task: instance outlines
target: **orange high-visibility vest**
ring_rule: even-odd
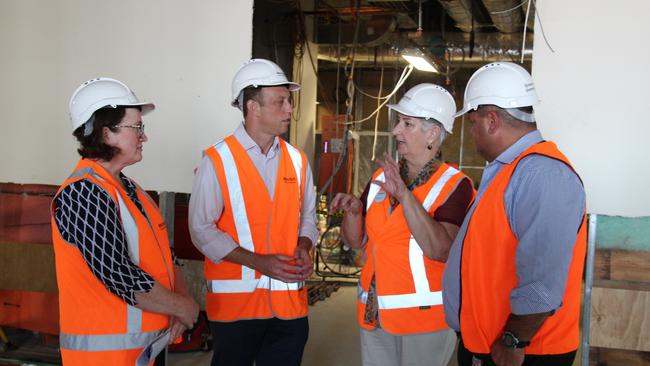
[[[460,324],[463,341],[466,348],[474,353],[490,353],[490,348],[494,341],[501,336],[508,318],[511,313],[510,300],[510,293],[518,284],[516,273],[516,251],[518,242],[509,224],[504,204],[504,195],[512,175],[521,159],[532,154],[541,154],[563,162],[573,169],[567,158],[550,142],[543,142],[531,146],[512,162],[502,168],[481,197],[470,220],[462,249],[461,278],[461,297]],[[584,219],[578,231],[561,307],[551,316],[544,323],[525,350],[526,354],[546,355],[567,353],[577,349],[579,340],[578,331],[582,274],[586,248],[586,224]]]
[[[222,215],[215,224],[218,229],[229,234],[243,249],[260,254],[279,254],[293,257],[299,234],[300,215],[304,191],[307,164],[304,153],[279,138],[280,157],[274,195],[271,201],[262,178],[245,150],[234,136],[230,136],[204,151],[212,161],[223,194],[224,208]],[[223,261],[217,264],[206,258],[204,268],[207,282],[206,311],[210,321],[233,321],[243,319],[261,319],[274,317],[289,319],[307,316],[307,292],[303,283],[286,283],[261,274],[253,269],[233,262]]]
[[[54,218],[55,204],[53,200],[51,211],[52,233],[59,293],[60,319],[60,347],[64,365],[133,365],[141,351],[168,328],[170,319],[167,315],[148,312],[127,304],[120,298],[108,291],[102,282],[93,274],[76,245],[65,241],[60,234]],[[119,217],[115,218],[117,225],[121,225],[124,231],[131,260],[160,284],[171,290],[174,285],[174,274],[166,227],[156,205],[144,190],[138,187],[137,194],[147,215],[143,215],[120,184],[116,182],[102,166],[91,160],[82,159],[77,165],[73,173],[63,184],[57,193],[70,184],[82,179],[90,181],[106,191],[119,208]]]
[[[374,273],[380,326],[388,332],[395,334],[411,334],[431,332],[448,328],[444,318],[441,289],[444,263],[427,258],[409,230],[401,205],[397,206],[391,214],[389,195],[374,183],[369,187],[365,224],[368,240],[365,250],[366,259],[359,283],[357,307],[358,323],[364,329],[372,330],[375,326],[364,323],[364,313],[371,280]],[[412,193],[430,215],[446,202],[463,178],[468,178],[462,173],[447,164],[442,164],[426,183],[414,189]],[[373,176],[373,181],[385,181],[383,170],[379,170]]]

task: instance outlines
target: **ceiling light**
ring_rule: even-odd
[[[420,71],[433,72],[438,72],[435,66],[435,63],[428,58],[421,50],[417,49],[404,49],[401,53],[402,58],[403,58],[410,64]]]

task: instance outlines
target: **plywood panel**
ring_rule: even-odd
[[[56,292],[57,290],[53,247],[51,245],[33,244],[0,242],[0,290],[15,290],[49,292]]]
[[[633,251],[613,250],[611,254],[611,271],[610,275],[612,280],[646,282],[650,282],[650,252],[638,251]]]
[[[595,286],[592,293],[592,314],[590,334],[591,346],[643,351],[650,351],[650,292],[622,289],[599,288]]]
[[[592,347],[590,350],[589,365],[592,366],[645,366],[650,365],[650,352],[644,352],[624,350],[609,349],[605,348]],[[580,365],[575,363],[574,363],[574,365]]]
[[[610,249],[597,249],[594,265],[594,278],[597,279],[621,281],[642,282],[650,282],[650,252],[646,251],[614,250]]]

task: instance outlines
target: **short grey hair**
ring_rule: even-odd
[[[423,122],[421,126],[422,131],[429,131],[433,126],[437,126],[440,130],[439,145],[443,145],[442,144],[447,137],[449,133],[446,131],[442,123],[432,118],[430,119],[421,118],[419,119]]]

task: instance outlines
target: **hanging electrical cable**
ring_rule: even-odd
[[[361,1],[357,0],[356,4],[355,19],[356,24],[353,39],[352,48],[348,58],[351,62],[351,69],[346,90],[349,98],[346,101],[347,108],[343,124],[343,139],[341,148],[341,152],[339,156],[332,172],[324,184],[319,193],[322,195],[329,187],[330,197],[331,200],[332,187],[332,183],[335,176],[338,172],[347,156],[348,131],[348,119],[351,114],[354,101],[354,84],[350,81],[354,76],[355,59],[354,58],[357,45],[361,21],[360,20],[360,13]],[[336,91],[337,95],[337,104],[336,108],[337,112],[339,107],[338,98],[338,83],[339,79],[338,74],[338,70],[340,57],[340,53],[337,57],[337,87]],[[341,41],[341,33],[339,28],[338,48],[340,49]],[[335,123],[338,127],[338,113],[335,116]]]
[[[527,28],[528,24],[529,15],[530,13],[531,1],[528,1],[528,4],[525,16],[525,18],[523,30],[522,45],[521,52],[521,56],[520,63],[523,64],[524,62],[526,39]]]
[[[381,108],[389,102],[389,98],[393,96],[401,87],[410,75],[414,68],[412,65],[408,65],[403,69],[402,74],[393,90],[386,96],[385,101],[382,102],[379,107],[372,112],[366,117],[362,119],[345,122],[340,122],[340,124],[350,125],[360,123],[368,120],[381,110]]]
[[[380,113],[376,113],[375,119],[372,150],[372,155],[371,160],[375,161],[376,147],[378,134],[379,114]],[[381,99],[380,97],[382,93],[383,89],[384,68],[383,57],[382,57],[380,77],[380,81],[377,100],[377,108],[379,109],[381,106]]]

